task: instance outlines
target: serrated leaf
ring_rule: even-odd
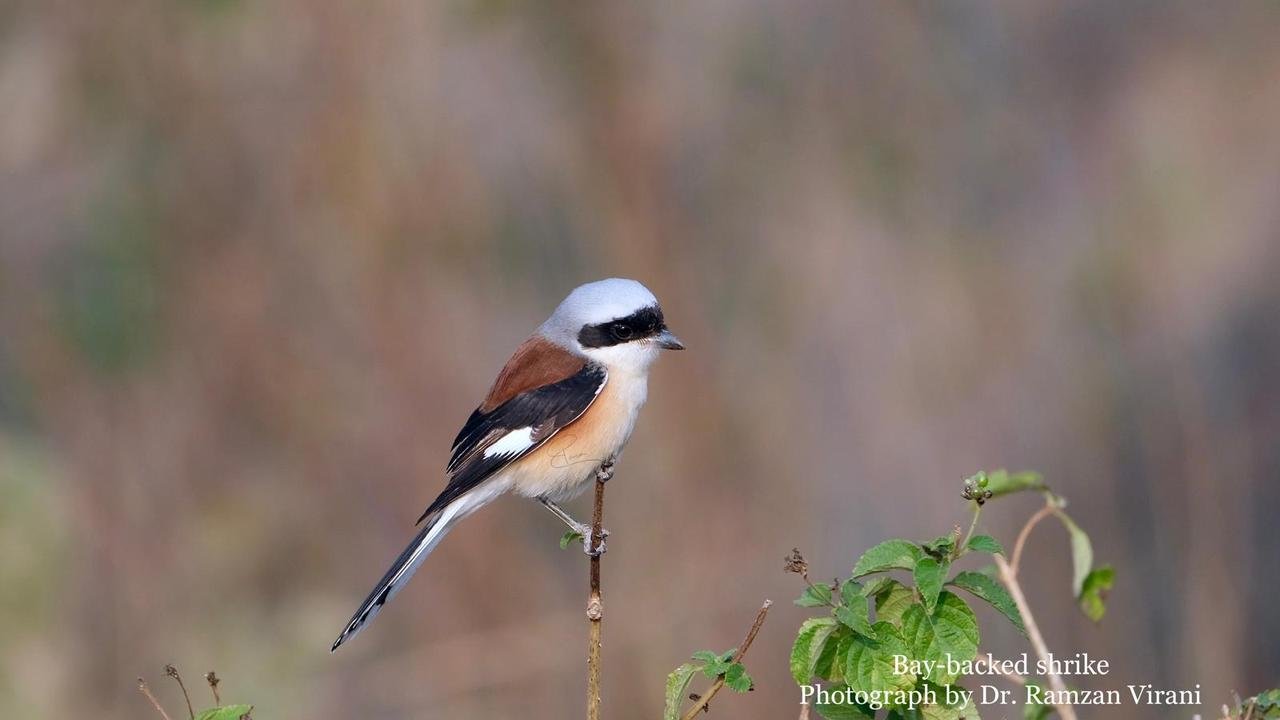
[[[868,581],[862,588],[862,595],[867,598],[875,597],[883,591],[889,586],[897,581],[893,577],[882,576]]]
[[[582,541],[584,536],[578,532],[573,530],[569,530],[564,533],[559,541],[560,549],[564,550],[572,543],[578,542]]]
[[[842,604],[847,605],[857,605],[860,601],[864,607],[866,603],[865,596],[862,594],[863,588],[862,584],[855,580],[849,579],[840,584],[840,595]]]
[[[689,662],[680,665],[667,678],[665,689],[664,720],[677,720],[681,717],[680,710],[684,700],[687,688],[692,678],[701,669],[698,664]]]
[[[801,625],[792,649],[789,665],[792,676],[799,685],[804,685],[813,677],[815,665],[822,654],[828,639],[837,626],[836,620],[830,617],[808,619]]]
[[[976,657],[979,635],[976,618],[972,611],[962,599],[950,592],[944,590],[939,596],[935,610],[929,614],[921,604],[914,604],[907,609],[902,618],[902,635],[911,649],[913,659],[932,660],[938,663],[925,678],[938,685],[945,685],[955,681],[955,675],[949,672],[946,666],[949,658],[961,664]]]
[[[993,537],[989,535],[976,535],[971,538],[966,546],[968,550],[993,554],[1004,554],[1004,550],[1001,544]]]
[[[814,676],[829,682],[842,682],[845,662],[854,633],[842,625],[837,627],[827,641],[825,646],[814,667]]]
[[[700,650],[693,653],[692,658],[702,664],[714,662],[718,659],[719,655],[717,653],[707,650]]]
[[[940,562],[932,557],[922,557],[915,565],[913,572],[914,580],[927,610],[932,612],[935,606],[950,564]]]
[[[819,583],[805,588],[800,597],[795,600],[794,604],[801,607],[814,607],[830,605],[833,593],[833,589],[832,585],[825,583]]]
[[[941,558],[949,555],[955,547],[956,539],[953,535],[944,535],[926,543],[921,546],[925,553],[936,558]]]
[[[702,671],[708,678],[713,680],[726,673],[732,663],[722,659],[718,659],[703,666]]]
[[[1253,702],[1257,708],[1264,709],[1269,709],[1273,707],[1280,707],[1280,689],[1271,689],[1257,694],[1247,702]]]
[[[1252,717],[1261,720],[1271,720],[1280,716],[1280,689],[1272,689],[1260,693],[1251,698],[1242,701],[1236,712],[1237,717],[1242,717],[1250,712],[1249,708],[1252,708]]]
[[[1061,511],[1054,512],[1069,532],[1073,566],[1073,578],[1072,583],[1073,595],[1078,598],[1081,596],[1085,579],[1091,570],[1093,559],[1093,553],[1089,537],[1071,518]]]
[[[874,712],[867,708],[854,703],[815,703],[814,708],[821,717],[827,720],[873,720]],[[844,699],[848,697],[847,686],[842,685],[830,690],[833,697]]]
[[[875,637],[868,618],[867,606],[865,599],[859,598],[861,608],[847,605],[839,607],[834,610],[834,615],[839,622],[854,632],[870,637]]]
[[[1105,597],[1114,584],[1115,571],[1110,565],[1104,565],[1090,571],[1084,580],[1082,589],[1078,599],[1081,608],[1085,615],[1095,622],[1099,622],[1106,612]]]
[[[921,548],[914,543],[903,539],[892,539],[880,543],[864,553],[856,563],[851,575],[857,577],[877,572],[893,569],[911,570],[923,554]]]
[[[955,706],[948,706],[942,702],[946,697],[946,689],[937,687],[929,683],[923,683],[921,687],[932,687],[935,695],[940,701],[935,704],[924,704],[919,707],[919,717],[923,720],[980,720],[980,716],[974,703],[972,695],[968,695],[965,703]],[[967,692],[964,688],[958,685],[950,685],[954,690]]]
[[[734,663],[725,671],[725,686],[736,692],[742,693],[749,691],[752,685],[752,679],[745,671],[744,666],[740,663]]]
[[[1026,636],[1026,631],[1019,611],[1015,603],[1003,585],[986,575],[971,571],[964,571],[956,575],[948,584],[965,590],[990,604],[1010,621],[1020,633]]]
[[[870,692],[875,691],[908,690],[915,684],[914,676],[894,673],[894,656],[911,656],[907,644],[894,626],[886,622],[878,622],[873,627],[877,640],[858,635],[852,636],[845,662],[844,673],[845,682],[853,689]]]
[[[239,720],[242,716],[249,715],[252,710],[252,706],[245,704],[239,704],[235,705],[228,705],[209,709],[202,711],[196,715],[195,720]]]
[[[985,490],[990,491],[993,497],[1029,490],[1047,490],[1048,486],[1044,482],[1042,477],[1039,473],[1031,472],[1024,472],[1010,473],[1005,469],[988,472],[988,485]]]
[[[875,596],[876,618],[877,622],[882,621],[889,622],[896,625],[900,625],[902,616],[906,609],[917,601],[912,590],[896,580],[892,580]]]

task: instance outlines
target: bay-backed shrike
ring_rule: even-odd
[[[591,527],[573,519],[555,503],[580,495],[601,467],[607,471],[631,435],[639,409],[647,398],[647,371],[662,349],[684,349],[680,341],[667,329],[657,298],[638,281],[612,278],[575,288],[540,328],[517,349],[455,439],[447,469],[448,484],[418,520],[423,527],[378,582],[335,641],[332,651],[359,632],[402,587],[455,523],[509,490],[536,499],[584,538],[584,548],[591,549]]]

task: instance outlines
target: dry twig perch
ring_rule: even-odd
[[[613,463],[609,460],[596,471],[594,502],[591,527],[591,535],[588,539],[590,550],[590,587],[586,613],[589,624],[587,701],[587,720],[600,720],[600,659],[603,610],[600,573],[603,509],[605,483],[612,477]]]

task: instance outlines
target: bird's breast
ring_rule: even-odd
[[[616,374],[611,372],[604,388],[582,416],[555,434],[537,449],[510,466],[507,471],[516,491],[527,496],[564,500],[575,496],[583,490],[600,464],[619,453],[631,435],[639,410],[647,398],[647,378],[643,375]]]

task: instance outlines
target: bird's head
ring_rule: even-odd
[[[615,370],[644,372],[663,349],[677,350],[684,349],[684,345],[666,326],[661,308],[655,296],[641,283],[630,279],[612,278],[582,285],[571,292],[539,330],[542,335],[568,349]]]

